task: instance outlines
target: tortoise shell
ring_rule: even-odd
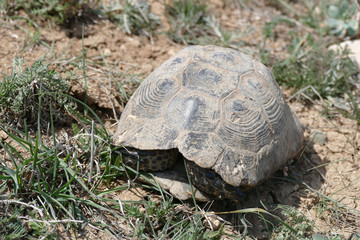
[[[147,77],[135,92],[127,104],[122,114],[114,140],[115,144],[146,150],[164,150],[176,148],[185,158],[196,163],[200,167],[212,170],[219,174],[226,183],[236,187],[247,188],[257,185],[269,177],[290,159],[296,155],[302,147],[303,139],[303,127],[298,118],[291,110],[286,101],[283,94],[269,69],[251,57],[236,50],[209,45],[187,47],[166,61]]]

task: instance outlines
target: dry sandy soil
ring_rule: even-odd
[[[350,209],[360,210],[360,134],[359,127],[356,122],[338,115],[331,118],[324,116],[322,112],[322,103],[307,105],[291,100],[290,105],[298,115],[305,126],[306,145],[301,156],[290,164],[287,171],[296,176],[304,183],[286,181],[276,178],[269,184],[261,185],[259,198],[266,203],[284,204],[295,207],[316,222],[316,231],[334,235],[339,234],[349,237],[352,232],[360,230],[360,221],[359,216],[352,215]],[[87,35],[84,40],[88,65],[86,71],[88,78],[89,89],[88,93],[90,105],[99,113],[104,113],[103,118],[111,125],[119,117],[125,103],[118,100],[125,99],[114,90],[112,76],[122,83],[125,89],[130,92],[135,90],[133,81],[129,81],[125,74],[133,74],[141,79],[149,74],[166,59],[186,46],[174,43],[164,34],[159,34],[152,39],[144,36],[126,35],[110,22],[102,19],[98,19],[91,25],[87,26]],[[8,74],[11,69],[12,61],[16,55],[22,56],[28,64],[38,59],[45,53],[51,63],[57,64],[56,71],[74,70],[79,79],[71,82],[73,96],[81,97],[84,93],[84,85],[81,71],[71,68],[69,63],[78,61],[77,57],[82,55],[82,40],[77,38],[69,38],[66,33],[57,26],[46,23],[40,23],[40,42],[28,46],[29,42],[34,31],[25,21],[4,19],[0,23],[0,69]],[[251,28],[250,32],[241,39],[251,51],[255,58],[259,58],[258,46],[261,41],[262,28],[266,22],[281,14],[279,10],[261,3],[252,3],[246,8],[229,7],[218,1],[211,1],[209,11],[216,16],[227,29],[242,31]],[[267,48],[274,54],[283,55],[284,49],[289,40],[286,27],[280,24],[275,29],[276,40],[265,42]],[[326,209],[321,213],[318,207],[324,196],[328,196],[340,204],[336,209],[340,212],[335,212]],[[158,15],[164,16],[164,4],[152,0],[152,11]],[[258,229],[252,233],[255,237],[262,238],[261,231],[262,226],[258,224]],[[321,137],[327,138],[324,143],[314,137],[315,132]],[[105,58],[109,67],[105,68],[102,60],[101,53]],[[286,96],[290,98],[290,91],[283,89]],[[166,20],[162,17],[163,27],[167,27]],[[53,47],[52,51],[41,42]],[[342,210],[341,204],[347,207]],[[108,69],[113,71],[111,76]]]

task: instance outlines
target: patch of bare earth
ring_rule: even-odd
[[[260,199],[268,203],[284,204],[296,207],[310,219],[315,220],[317,232],[345,234],[346,238],[353,232],[360,229],[359,217],[352,214],[352,209],[360,211],[360,155],[360,132],[357,123],[339,115],[329,119],[322,115],[322,105],[305,106],[299,103],[290,102],[292,109],[297,113],[305,127],[306,144],[302,156],[288,167],[287,174],[296,176],[297,181],[272,180],[272,183],[260,187]],[[105,118],[108,122],[109,128],[119,117],[126,100],[114,83],[119,82],[127,92],[132,92],[137,83],[126,78],[131,74],[143,79],[165,60],[186,46],[173,43],[165,34],[158,34],[153,39],[143,36],[129,36],[117,29],[114,24],[106,20],[97,19],[92,25],[87,26],[87,33],[84,42],[86,53],[86,72],[88,103],[99,113],[108,113]],[[70,71],[74,72],[78,78],[71,82],[72,94],[80,98],[84,96],[85,82],[81,67],[76,66],[82,58],[82,39],[70,38],[59,27],[39,22],[40,38],[36,44],[30,44],[35,28],[29,26],[23,19],[2,19],[0,25],[0,69],[6,73],[10,73],[13,59],[17,55],[24,57],[27,65],[46,53],[49,60],[56,65],[56,69],[65,75]],[[239,38],[246,43],[256,57],[259,53],[259,46],[265,22],[282,13],[278,9],[259,3],[253,3],[245,8],[228,7],[221,1],[213,0],[209,9],[227,29],[247,33]],[[288,28],[280,23],[275,29],[275,41],[265,41],[266,46],[272,53],[281,55],[288,41]],[[164,6],[157,1],[151,1],[155,13],[161,16],[163,28],[168,28],[164,15]],[[115,195],[122,200],[138,200],[139,196],[133,191],[123,191]],[[88,233],[81,236],[87,239],[103,238],[97,229],[88,228]],[[263,239],[261,224],[253,226],[253,234]],[[326,139],[322,142],[314,139],[314,132]],[[324,199],[328,200],[323,209],[319,211],[319,205]],[[119,223],[123,228],[126,232],[126,223]],[[254,198],[250,193],[249,200]]]
[[[358,214],[360,210],[360,201],[359,197],[360,191],[360,183],[359,179],[360,173],[360,157],[359,153],[360,147],[360,137],[359,128],[357,122],[341,116],[336,116],[331,119],[325,118],[315,106],[309,109],[297,104],[298,113],[302,121],[307,126],[306,136],[310,141],[316,137],[315,134],[324,134],[327,140],[324,144],[318,143],[314,143],[312,149],[305,148],[305,153],[303,158],[307,161],[311,162],[313,166],[311,171],[317,171],[320,166],[325,166],[325,172],[320,174],[322,183],[319,189],[320,195],[313,192],[309,192],[300,198],[301,202],[300,207],[307,216],[315,221],[320,231],[344,233],[347,238],[352,233],[358,231],[360,227],[359,215],[355,216],[353,213],[355,209]],[[327,196],[337,202],[329,203],[330,206],[324,206],[324,215],[315,207],[319,202],[323,200],[323,196]]]

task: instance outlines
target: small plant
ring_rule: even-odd
[[[173,0],[166,4],[166,15],[171,28],[168,32],[168,34],[172,40],[176,42],[180,42],[186,44],[194,44],[198,43],[197,39],[204,36],[208,35],[206,32],[208,29],[205,18],[206,16],[206,11],[207,7],[206,4],[202,3],[198,0]]]
[[[280,240],[281,239],[300,239],[306,237],[311,237],[310,235],[313,231],[314,227],[314,223],[310,221],[307,217],[296,209],[292,207],[288,206],[279,206],[282,210],[282,215],[286,218],[285,223],[287,224],[282,224],[278,226],[274,229],[272,239]]]
[[[64,134],[55,133],[54,124],[51,117],[49,124],[51,125],[50,138],[42,136],[41,127],[38,123],[38,129],[35,139],[26,131],[21,131],[0,122],[0,131],[8,136],[5,140],[0,142],[0,236],[4,236],[8,239],[25,239],[33,237],[47,239],[51,237],[58,237],[59,224],[68,229],[72,229],[76,235],[77,228],[83,229],[87,224],[102,225],[106,219],[98,220],[93,218],[96,211],[100,210],[110,213],[114,216],[113,220],[121,218],[118,214],[103,206],[107,206],[101,197],[96,196],[94,192],[101,181],[102,175],[98,174],[100,170],[99,163],[104,158],[104,162],[108,162],[104,156],[110,156],[106,152],[110,141],[109,136],[101,124],[91,124],[91,120],[73,112],[76,118],[85,129],[80,129],[74,125],[74,132],[75,136],[62,132]],[[101,123],[99,119],[89,107],[88,112]],[[113,226],[109,224],[102,227],[109,229]],[[98,166],[93,172],[92,164]]]
[[[134,229],[134,233],[133,237],[141,239],[151,236],[152,239],[219,239],[223,234],[223,226],[218,230],[210,230],[205,227],[202,216],[198,213],[194,213],[183,210],[188,208],[186,206],[174,204],[171,198],[164,197],[163,199],[156,201],[150,199],[147,201],[142,201],[138,203],[128,204],[124,205],[124,209],[125,209],[130,222],[137,222],[137,226],[132,226]]]
[[[244,48],[245,42],[242,41],[241,38],[247,35],[249,35],[253,28],[249,28],[244,31],[245,32],[240,33],[235,31],[229,31],[223,28],[219,22],[218,22],[214,16],[208,16],[203,19],[206,21],[207,27],[211,29],[213,33],[211,33],[211,38],[205,39],[204,38],[204,43],[208,44],[219,45],[225,47],[236,49],[240,50],[240,49],[244,51]]]
[[[105,13],[111,21],[115,22],[118,27],[123,31],[128,34],[143,34],[150,35],[154,31],[155,31],[160,24],[159,18],[154,14],[150,12],[150,4],[146,1],[120,0],[115,1],[111,1],[111,6],[104,6],[104,11]]]
[[[6,236],[5,240],[6,239],[19,239],[23,238],[26,234],[27,230],[25,224],[24,224],[18,219],[17,218],[17,214],[18,216],[20,212],[24,210],[23,206],[19,207],[23,209],[20,209],[20,210],[16,207],[13,208],[6,205],[9,205],[1,203],[1,197],[0,199],[0,233],[2,237]]]
[[[78,0],[53,0],[49,1],[43,0],[36,0],[32,1],[26,0],[10,0],[5,2],[4,8],[9,15],[11,15],[15,12],[21,9],[31,16],[35,16],[46,19],[50,19],[54,20],[58,24],[62,24],[66,20],[75,16],[82,12],[82,10],[86,8],[91,5],[95,1],[89,0],[82,1]],[[97,0],[94,5],[97,5]]]
[[[23,59],[17,57],[14,59],[12,71],[10,75],[3,74],[3,81],[0,82],[0,112],[3,116],[2,120],[14,123],[22,123],[23,118],[29,123],[34,123],[37,119],[39,114],[41,114],[41,121],[47,125],[49,121],[51,112],[54,121],[64,121],[64,111],[71,106],[62,94],[68,94],[69,88],[67,81],[63,79],[53,70],[49,70],[49,64],[44,64],[44,57],[31,65],[31,67],[22,67],[23,63]],[[41,113],[39,111],[39,106],[40,98],[42,102]]]
[[[346,52],[342,53],[337,53],[326,48],[317,41],[310,35],[307,35],[304,37],[293,36],[292,42],[288,47],[288,49],[290,56],[284,60],[275,63],[272,70],[278,82],[288,87],[294,88],[294,90],[299,90],[311,86],[306,92],[304,93],[312,98],[316,98],[319,96],[311,89],[315,89],[320,96],[325,98],[329,97],[338,97],[342,96],[352,88],[352,76],[359,72],[355,64],[347,57]]]
[[[264,37],[266,38],[270,38],[273,42],[275,39],[275,37],[273,31],[274,27],[282,23],[287,25],[290,27],[294,27],[295,24],[290,20],[287,18],[280,16],[278,16],[274,18],[273,17],[272,21],[266,22],[264,29]]]
[[[187,45],[192,44],[197,44],[201,45],[210,44],[239,49],[245,45],[241,38],[249,33],[252,29],[246,29],[246,32],[240,33],[233,31],[228,31],[222,27],[219,21],[213,16],[208,16],[206,13],[207,7],[206,3],[199,0],[171,0],[165,5],[166,9],[166,14],[170,27],[170,28],[167,32],[168,36],[175,42],[182,43]]]
[[[340,0],[332,6],[331,4],[328,8],[326,21],[330,29],[330,33],[337,36],[354,36],[359,28],[359,23],[355,18],[355,14],[357,9],[355,3],[349,4],[348,0]]]
[[[282,0],[268,0],[269,3],[280,10],[285,15],[292,13],[298,21],[291,18],[287,18],[291,21],[305,28],[309,27],[317,33],[322,35],[327,34],[334,35],[341,38],[348,36],[353,37],[358,33],[359,27],[359,23],[357,15],[357,7],[355,1],[349,0],[316,1],[303,1],[303,5],[307,11],[299,11],[286,1]]]

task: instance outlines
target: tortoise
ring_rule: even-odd
[[[127,103],[119,121],[117,130],[113,138],[115,145],[124,147],[121,151],[124,163],[129,166],[144,171],[161,171],[169,168],[177,161],[184,158],[192,184],[201,192],[212,198],[237,199],[244,197],[243,193],[267,179],[300,151],[303,145],[303,126],[295,113],[291,110],[270,70],[250,56],[239,51],[217,46],[209,45],[205,46],[191,46],[184,49],[166,61],[151,73],[141,84]]]

